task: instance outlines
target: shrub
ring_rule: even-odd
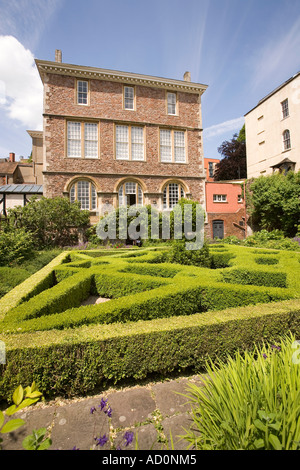
[[[207,366],[208,377],[203,379],[203,383],[201,387],[189,384],[189,395],[192,406],[193,420],[192,430],[187,432],[184,437],[192,447],[201,450],[300,450],[300,391],[297,385],[300,381],[300,366],[292,360],[295,345],[293,337],[286,337],[276,344],[266,344],[262,346],[256,346],[253,351],[237,352],[226,361],[208,361]]]
[[[0,266],[5,266],[13,262],[20,263],[31,256],[33,252],[34,246],[33,238],[31,233],[22,228],[16,229],[9,227],[4,230],[0,231]]]
[[[231,283],[242,284],[262,286],[283,287],[287,287],[287,277],[286,273],[282,272],[260,271],[251,270],[243,269],[235,269],[223,273],[223,281]]]
[[[209,250],[207,242],[201,248],[193,250],[187,250],[185,244],[186,244],[185,240],[179,240],[173,243],[170,251],[167,256],[167,260],[172,263],[176,263],[184,265],[192,265],[205,267],[209,267],[210,265]]]
[[[279,262],[279,260],[277,258],[265,256],[266,257],[257,257],[255,258],[255,262],[258,264],[271,265],[278,264]]]
[[[77,243],[78,239],[78,230],[88,227],[89,221],[89,212],[80,209],[80,203],[71,203],[68,198],[62,197],[49,198],[43,197],[40,199],[32,198],[30,202],[23,207],[19,206],[8,210],[9,221],[12,226],[23,228],[27,232],[33,233],[35,245],[37,249],[70,245]]]

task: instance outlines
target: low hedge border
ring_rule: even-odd
[[[55,282],[54,273],[54,269],[58,266],[67,261],[70,257],[68,252],[63,252],[51,261],[50,263],[27,279],[21,284],[6,294],[0,301],[0,321],[2,320],[7,312],[21,303],[27,300],[48,288],[53,286]]]
[[[273,344],[289,331],[300,336],[300,299],[281,302],[231,309],[211,313],[206,313],[125,324],[83,326],[73,330],[38,332],[19,335],[1,335],[0,339],[6,344],[6,365],[0,365],[0,398],[8,400],[17,386],[21,383],[26,384],[35,381],[39,390],[48,398],[59,396],[72,397],[91,393],[112,383],[115,384],[125,379],[134,381],[146,378],[152,374],[164,375],[188,369],[194,373],[201,372],[207,359],[223,359],[238,350],[250,349],[255,345],[267,340]]]
[[[287,274],[283,272],[278,272],[255,270],[243,269],[237,268],[223,273],[223,279],[226,283],[241,284],[274,287],[287,288]]]

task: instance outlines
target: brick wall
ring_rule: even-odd
[[[89,106],[76,104],[76,77],[48,74],[44,79],[45,95],[44,118],[44,194],[48,197],[67,194],[68,188],[73,179],[78,177],[89,178],[94,182],[98,193],[98,203],[109,200],[116,202],[118,184],[126,177],[138,178],[143,184],[143,189],[149,203],[162,197],[162,189],[165,182],[175,180],[183,183],[188,196],[204,204],[204,174],[203,163],[200,96],[196,93],[177,92],[178,116],[169,116],[166,111],[166,89],[137,85],[135,87],[135,110],[123,110],[123,83],[93,79],[89,80]],[[69,119],[92,120],[98,122],[100,138],[98,159],[78,158],[70,158],[66,156],[66,124]],[[114,153],[114,127],[116,123],[144,125],[145,131],[145,161],[116,161]],[[187,163],[163,163],[159,161],[159,130],[161,126],[186,131],[186,147]]]

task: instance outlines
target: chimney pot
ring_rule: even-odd
[[[15,153],[9,153],[9,161],[11,162],[15,162]]]
[[[191,79],[191,75],[189,71],[186,71],[184,75],[184,81],[189,81],[190,83]]]
[[[62,61],[62,51],[58,49],[56,49],[55,52],[55,62],[57,62],[61,63]]]

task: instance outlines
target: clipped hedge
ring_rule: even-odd
[[[274,342],[289,331],[299,336],[300,328],[300,299],[288,301],[240,308],[200,314],[126,324],[84,326],[76,330],[39,332],[29,334],[1,336],[7,347],[7,365],[1,365],[0,398],[7,400],[19,383],[31,383],[35,381],[39,390],[47,397],[64,396],[71,397],[95,392],[98,388],[127,379],[140,380],[154,373],[166,375],[176,371],[202,372],[206,359],[224,358],[238,350],[252,349],[253,345],[263,341]]]
[[[279,262],[280,261],[276,258],[269,256],[260,256],[262,257],[257,257],[256,256],[255,261],[257,264],[270,265],[278,264]]]
[[[283,288],[287,288],[287,274],[283,272],[257,271],[253,270],[241,269],[234,269],[228,272],[223,273],[223,280],[228,283],[241,284],[253,285],[258,286],[274,286]]]

